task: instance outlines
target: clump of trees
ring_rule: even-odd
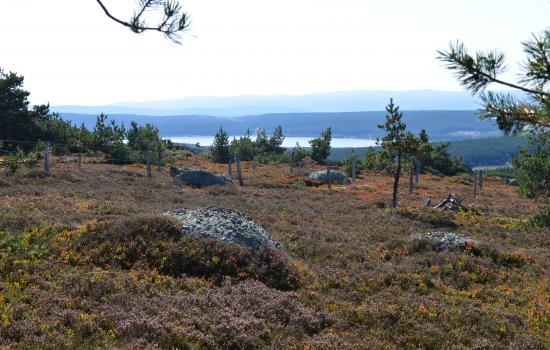
[[[213,144],[210,148],[210,157],[213,162],[220,163],[226,163],[232,159],[238,153],[241,160],[248,161],[253,160],[264,163],[286,163],[292,161],[296,163],[308,156],[320,164],[326,163],[331,150],[332,131],[330,127],[322,132],[319,138],[309,141],[311,147],[310,151],[304,149],[297,143],[293,149],[288,151],[282,145],[285,138],[282,127],[278,126],[269,137],[265,129],[258,129],[254,140],[249,129],[244,136],[234,139],[230,142],[227,134],[221,127],[216,134]]]
[[[439,59],[452,71],[463,86],[473,94],[478,94],[483,101],[482,118],[494,118],[502,131],[506,134],[526,133],[530,135],[530,147],[522,151],[519,157],[514,160],[513,164],[516,169],[520,186],[520,191],[529,197],[537,199],[539,204],[540,212],[536,219],[540,225],[550,226],[550,167],[549,162],[550,122],[550,28],[522,43],[526,58],[523,62],[519,82],[504,81],[500,76],[506,69],[505,55],[501,52],[495,51],[485,52],[479,51],[474,56],[470,54],[463,43],[459,42],[450,45],[448,50],[439,52]],[[510,95],[486,90],[492,84],[502,85],[523,93],[527,97],[517,98]]]
[[[69,152],[88,152],[104,155],[109,162],[116,163],[129,163],[145,161],[147,151],[152,151],[152,159],[156,160],[158,152],[173,146],[169,141],[162,140],[158,129],[152,125],[140,126],[133,121],[128,130],[121,124],[109,119],[107,115],[101,113],[97,118],[93,130],[89,130],[83,125],[77,126],[61,118],[59,114],[50,112],[49,105],[38,105],[30,109],[28,98],[30,93],[23,88],[24,77],[12,72],[6,73],[0,68],[0,139],[2,143],[2,148],[11,153],[8,157],[12,164],[19,162],[33,163],[29,159],[37,159],[36,152],[43,152],[45,142],[51,142],[53,153],[62,154]],[[14,164],[10,169],[17,169]]]
[[[407,168],[411,177],[416,167],[422,165],[425,171],[451,176],[467,170],[461,158],[451,158],[447,150],[450,143],[431,144],[427,133],[423,129],[417,136],[406,130],[406,123],[402,120],[403,114],[399,111],[399,107],[394,104],[392,98],[386,109],[386,122],[377,126],[387,133],[378,143],[382,147],[378,152],[372,147],[367,150],[364,161],[358,161],[355,168],[360,170],[383,171],[392,173],[394,177],[392,206],[397,208],[398,200],[398,187],[403,167]],[[346,170],[351,171],[351,157],[348,157]]]
[[[63,120],[57,114],[49,112],[49,105],[38,105],[30,109],[28,98],[30,93],[23,89],[24,77],[12,72],[6,73],[0,67],[0,139],[5,141],[20,140],[30,141],[35,140],[54,140],[63,142],[73,140],[78,134],[78,130],[68,122]],[[25,150],[30,149],[32,144],[23,144],[19,146]],[[12,143],[5,142],[5,147],[12,147]]]
[[[161,139],[158,128],[150,124],[141,126],[132,120],[129,130],[123,124],[119,125],[113,120],[107,122],[108,117],[104,114],[100,114],[97,118],[93,131],[89,133],[87,138],[81,138],[81,142],[87,149],[104,153],[109,161],[116,164],[142,162],[146,162],[147,153],[150,152],[152,161],[156,162],[161,151],[168,149],[172,149],[173,145],[169,141]]]
[[[286,161],[288,156],[285,153],[286,149],[282,145],[285,137],[284,136],[282,127],[278,126],[270,137],[267,136],[267,132],[263,129],[258,130],[254,140],[249,129],[243,137],[235,138],[230,142],[227,134],[222,128],[216,133],[213,144],[210,149],[210,157],[214,162],[221,163],[226,163],[238,153],[241,160],[247,161],[254,160],[262,162],[272,162]]]
[[[452,157],[449,153],[448,149],[450,145],[450,142],[433,143],[420,141],[417,146],[421,148],[416,150],[406,159],[407,167],[415,168],[417,165],[421,167],[421,172],[450,176],[458,174],[462,172],[467,172],[468,168],[460,156]],[[364,159],[356,159],[356,175],[364,171],[381,172],[385,172],[392,173],[395,169],[395,163],[391,153],[382,148],[369,147],[365,154]],[[351,155],[348,156],[345,162],[346,171],[351,175]],[[421,140],[424,129],[418,137]]]

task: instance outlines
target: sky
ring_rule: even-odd
[[[435,58],[438,50],[446,49],[451,41],[462,40],[470,50],[498,49],[505,52],[511,69],[506,78],[514,80],[518,72],[516,66],[523,58],[520,42],[550,26],[550,0],[245,0],[185,0],[180,2],[192,20],[191,29],[182,37],[183,45],[176,45],[156,32],[138,35],[108,19],[94,0],[0,0],[0,67],[25,76],[25,88],[30,91],[32,103],[99,105],[125,101],[149,101],[194,96],[215,96],[287,94],[298,95],[322,92],[357,90],[410,90],[425,89],[455,91],[463,89]],[[104,0],[105,4],[120,18],[129,18],[135,7],[135,0]]]

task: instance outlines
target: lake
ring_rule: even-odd
[[[371,139],[349,138],[332,138],[331,146],[335,148],[354,148],[374,146],[376,145],[376,140]],[[214,140],[214,136],[172,136],[163,138],[172,140],[172,142],[177,143],[194,144],[198,143],[202,146],[210,146]],[[285,137],[283,144],[284,147],[294,147],[297,142],[303,147],[309,147],[309,141],[316,137]],[[234,137],[238,138],[241,136],[229,136],[230,142]]]

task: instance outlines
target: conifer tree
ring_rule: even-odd
[[[311,158],[320,164],[324,164],[330,154],[331,149],[332,131],[331,126],[322,132],[320,137],[309,141],[311,148]]]
[[[392,207],[396,209],[398,202],[398,189],[402,166],[403,158],[411,154],[416,149],[417,139],[410,133],[406,131],[406,123],[402,121],[402,114],[399,110],[399,107],[394,105],[393,99],[390,99],[390,103],[386,108],[386,119],[385,124],[378,125],[379,128],[384,130],[387,133],[379,143],[385,151],[391,154],[397,164],[394,170],[394,179],[392,201]]]
[[[274,131],[268,142],[272,152],[275,153],[280,154],[284,152],[284,148],[282,147],[281,147],[283,143],[285,138],[283,132],[282,126],[279,125]]]
[[[210,155],[213,161],[217,163],[227,163],[230,158],[230,147],[228,134],[224,131],[221,126],[219,130],[216,134],[212,145],[210,149]]]

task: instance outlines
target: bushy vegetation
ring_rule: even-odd
[[[112,224],[100,224],[81,233],[75,244],[75,253],[99,267],[116,267],[128,270],[136,268],[154,269],[163,274],[175,277],[187,275],[211,279],[214,283],[219,284],[229,277],[237,280],[256,279],[273,288],[288,290],[297,288],[297,280],[288,265],[287,259],[282,251],[265,245],[253,250],[228,242],[223,242],[213,239],[199,239],[192,237],[182,237],[178,223],[173,219],[162,217],[140,217],[123,220]]]
[[[546,133],[542,133],[532,137],[528,148],[523,149],[520,157],[514,159],[515,176],[517,177],[520,191],[529,198],[535,199],[538,202],[540,213],[533,218],[533,224],[543,226],[550,227],[550,135]]]

